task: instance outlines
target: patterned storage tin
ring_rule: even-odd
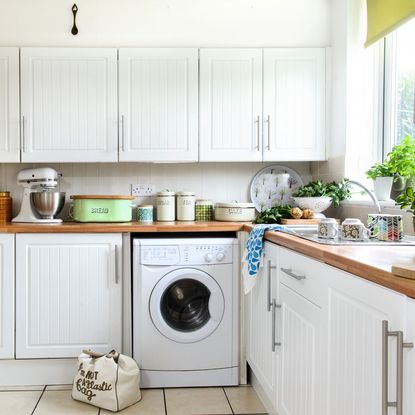
[[[153,222],[153,206],[151,205],[143,205],[137,207],[137,220],[138,222],[147,223]]]
[[[198,221],[212,221],[213,219],[213,204],[211,200],[205,199],[197,199],[195,203],[195,220]]]
[[[7,191],[0,191],[0,221],[1,223],[10,222],[12,217],[12,198],[10,197],[10,193]]]
[[[404,235],[402,215],[384,214],[368,214],[368,227],[371,233],[371,237],[383,241],[397,241],[402,240]]]

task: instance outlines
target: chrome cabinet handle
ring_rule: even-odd
[[[21,151],[24,152],[25,152],[25,117],[23,114],[22,118],[21,135],[21,145],[20,143]]]
[[[124,124],[125,126],[124,119],[124,115],[122,115],[121,118],[121,151],[125,151],[124,142],[125,144],[125,131]]]
[[[296,274],[291,270],[293,269],[280,268],[282,272],[283,272],[289,276],[297,280],[302,280],[306,279],[306,276],[304,275],[300,275]]]
[[[411,342],[407,343],[403,342],[403,331],[389,331],[388,326],[388,321],[384,320],[382,322],[382,415],[388,415],[388,407],[396,407],[396,415],[403,415],[403,352],[404,348],[413,348],[414,344]],[[388,396],[388,356],[389,352],[388,347],[388,341],[389,337],[396,337],[397,341],[397,349],[396,356],[397,360],[396,381],[396,401],[389,401]]]
[[[273,299],[271,304],[272,308],[272,352],[275,352],[276,348],[276,346],[281,346],[281,344],[280,342],[276,342],[276,310],[277,308],[281,308],[281,305],[277,304],[275,299]]]
[[[266,146],[268,151],[270,151],[270,115],[268,115],[266,120],[267,128],[267,146]]]
[[[258,151],[260,151],[260,116],[258,115],[255,120],[257,137],[255,149]]]
[[[118,284],[120,280],[120,274],[121,274],[120,270],[120,266],[121,264],[119,256],[120,256],[120,247],[119,245],[115,245],[115,283]]]
[[[267,263],[267,310],[270,311],[271,311],[272,306],[271,295],[271,270],[276,269],[276,266],[274,266],[271,264],[271,260],[268,260]]]

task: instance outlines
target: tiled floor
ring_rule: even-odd
[[[239,387],[154,389],[142,390],[142,401],[118,413],[125,415],[190,415],[265,414],[266,411],[252,387],[248,386]],[[71,398],[71,385],[62,385],[60,386],[49,386],[41,388],[9,388],[5,390],[0,390],[0,415],[110,415],[114,412],[102,410],[86,404],[75,401]]]

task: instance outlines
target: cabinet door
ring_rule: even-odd
[[[277,278],[275,268],[278,261],[278,247],[270,243],[265,243],[264,250],[264,268],[257,277],[256,283],[248,296],[249,309],[247,337],[247,360],[261,387],[271,403],[275,408],[276,388],[276,372],[275,353],[272,346],[273,338],[273,331],[272,326],[273,322],[272,309],[268,306],[269,302],[275,299],[276,292]],[[268,262],[272,267],[268,278]]]
[[[122,239],[120,234],[18,234],[16,238],[16,252],[18,260],[16,266],[16,318],[19,323],[16,327],[16,358],[25,358],[76,357],[84,347],[103,352],[121,348],[122,307],[121,300],[121,257]]]
[[[281,342],[278,376],[278,386],[277,409],[280,415],[323,415],[322,393],[324,389],[324,377],[323,358],[325,354],[325,346],[326,334],[324,328],[324,314],[323,310],[283,284],[279,284],[279,291],[281,308],[279,312],[281,316],[280,323],[280,330],[277,330],[277,342]]]
[[[20,160],[19,107],[19,48],[0,47],[0,162],[19,162]]]
[[[120,153],[120,161],[198,161],[198,49],[192,48],[177,49],[173,48],[140,48],[138,49],[119,49],[119,105],[121,148]]]
[[[325,160],[325,50],[314,48],[305,49],[298,48],[294,49],[264,49],[264,149],[263,156],[265,161],[294,161]]]
[[[404,366],[403,389],[404,406],[403,407],[403,414],[408,415],[415,414],[415,396],[414,392],[415,390],[415,348],[404,349],[404,354],[403,358]],[[404,333],[404,341],[415,343],[415,300],[411,298],[412,299],[407,299],[406,322],[406,329]]]
[[[21,48],[21,105],[23,145],[22,162],[117,162],[118,129],[117,104],[117,48]]]
[[[201,49],[200,56],[200,161],[262,161],[262,49]]]
[[[0,359],[12,359],[14,356],[14,262],[14,235],[8,234],[1,234],[0,237]]]
[[[328,341],[327,366],[328,388],[327,386],[328,414],[345,415],[378,415],[382,413],[382,321],[387,320],[391,331],[404,330],[405,307],[406,297],[402,295],[347,273],[325,265],[324,273],[329,273],[328,306],[328,329],[329,337]],[[396,339],[390,338],[388,342],[389,346],[389,400],[393,402],[395,398],[396,378]],[[389,408],[387,413],[392,415],[396,413],[394,408]]]

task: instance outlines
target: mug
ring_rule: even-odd
[[[341,228],[341,239],[346,240],[350,240],[361,241],[370,237],[370,230],[364,226],[364,224],[358,219],[348,218],[343,221]]]
[[[402,215],[382,214],[368,214],[368,227],[371,233],[371,237],[383,241],[397,241],[402,240],[403,236],[403,224]]]
[[[339,235],[339,230],[337,221],[333,218],[322,218],[318,226],[318,236],[319,238],[328,239],[334,239],[338,237]]]

